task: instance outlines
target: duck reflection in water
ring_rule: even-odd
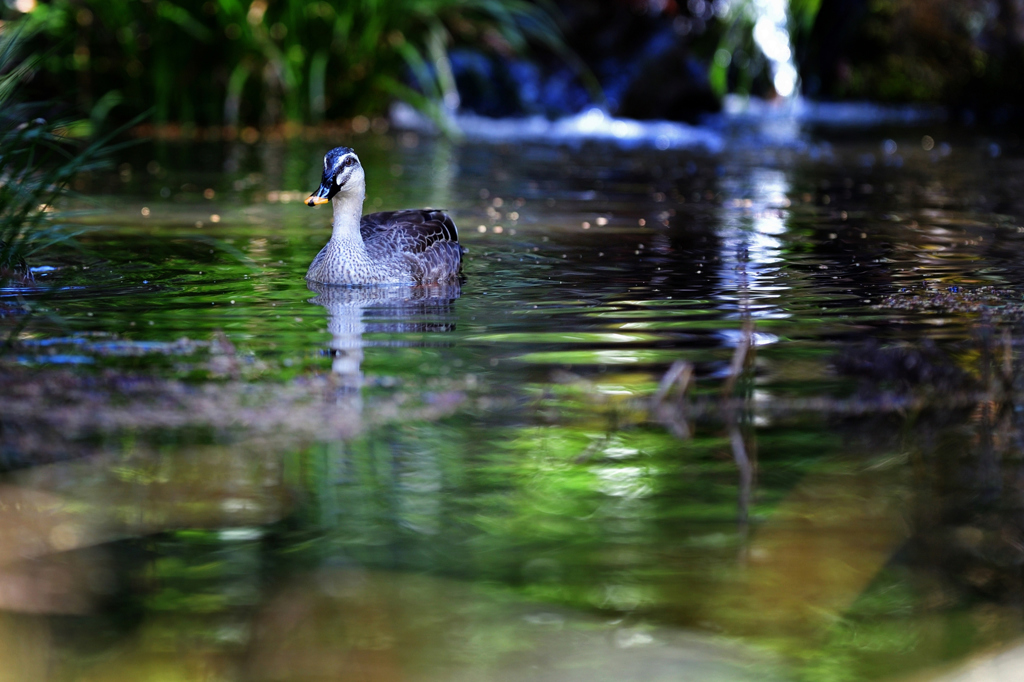
[[[363,384],[362,364],[365,333],[402,334],[430,332],[448,332],[456,329],[453,302],[461,296],[460,282],[410,286],[359,287],[330,285],[308,282],[309,289],[317,294],[309,302],[325,307],[328,314],[328,329],[331,334],[330,349],[332,360],[332,371],[341,379],[342,387],[356,392]],[[406,339],[390,339],[376,344],[394,346],[416,345],[414,341]]]

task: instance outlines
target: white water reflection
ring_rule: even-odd
[[[556,144],[570,144],[590,141],[609,142],[623,148],[652,147],[660,150],[702,148],[712,152],[721,152],[725,145],[722,135],[710,128],[672,121],[640,121],[613,117],[599,108],[594,107],[578,114],[554,120],[541,116],[496,119],[470,114],[455,114],[450,119],[450,126],[468,140],[498,143],[507,143],[528,141]],[[437,128],[431,121],[407,104],[397,102],[391,109],[392,125],[397,128],[435,134]]]
[[[789,317],[780,303],[782,293],[789,288],[779,277],[783,254],[783,236],[787,230],[785,220],[790,184],[785,172],[775,169],[755,167],[746,176],[726,178],[722,184],[726,207],[718,233],[720,244],[717,299],[720,307],[734,317],[775,318]]]
[[[753,0],[751,7],[756,17],[753,33],[753,38],[769,62],[774,87],[779,97],[788,98],[797,93],[798,75],[793,59],[787,22],[788,0]]]
[[[331,335],[330,348],[332,372],[340,378],[341,386],[357,397],[364,382],[362,366],[366,341],[363,335],[369,332],[385,333],[444,332],[454,329],[451,304],[460,296],[460,284],[423,286],[365,287],[333,286],[309,282],[308,286],[316,295],[309,302],[326,307],[328,328]]]

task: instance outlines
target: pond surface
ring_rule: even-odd
[[[921,678],[1024,636],[1024,481],[1018,340],[1024,315],[1024,156],[1016,140],[933,129],[814,130],[781,140],[750,130],[724,130],[725,151],[621,149],[613,145],[454,145],[408,133],[329,140],[140,144],[108,175],[83,178],[73,222],[92,228],[79,239],[86,249],[35,263],[40,288],[0,295],[0,330],[17,340],[2,361],[0,607],[0,680],[522,680],[855,680]],[[329,236],[329,211],[300,203],[318,180],[323,151],[337,143],[354,145],[368,172],[367,210],[431,205],[452,211],[469,252],[461,288],[307,289],[304,269]]]

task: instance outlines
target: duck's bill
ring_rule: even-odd
[[[331,187],[326,183],[322,182],[316,191],[311,194],[306,200],[306,204],[310,206],[315,206],[327,203],[331,200]]]

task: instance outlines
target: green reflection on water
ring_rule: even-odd
[[[328,215],[290,199],[315,182],[322,145],[302,143],[218,149],[165,146],[132,161],[131,179],[90,178],[103,198],[85,242],[92,255],[53,255],[67,289],[27,296],[36,309],[2,370],[11,381],[0,422],[6,495],[27,494],[40,517],[9,516],[0,530],[29,530],[30,561],[0,553],[21,591],[0,625],[40,654],[53,679],[254,679],[305,660],[290,679],[315,679],[340,661],[381,678],[445,679],[452,661],[514,676],[526,668],[514,655],[555,651],[521,623],[562,622],[561,653],[603,651],[610,669],[640,675],[642,660],[698,667],[711,657],[690,636],[739,643],[725,658],[772,652],[756,669],[798,679],[869,680],[927,669],[1022,634],[1012,586],[1015,423],[974,408],[882,410],[878,394],[903,380],[839,371],[844,352],[880,360],[868,339],[909,347],[932,338],[948,364],[977,379],[985,374],[987,347],[970,345],[976,312],[878,309],[872,303],[914,281],[1015,280],[1019,236],[982,205],[965,222],[913,194],[920,177],[941,179],[954,200],[998,179],[975,161],[976,178],[923,157],[898,167],[859,167],[860,142],[839,144],[840,161],[732,159],[724,176],[706,156],[606,155],[599,150],[464,148],[402,138],[364,138],[358,147],[381,209],[440,204],[454,212],[469,250],[466,284],[445,296],[317,294],[301,280],[309,260],[328,236]],[[652,410],[649,401],[668,365],[681,358],[693,362],[697,383],[674,417]],[[747,317],[756,319],[757,346],[729,414],[717,397]],[[957,396],[956,372],[925,353],[899,372],[929,371],[926,396]],[[748,490],[737,467],[738,442],[756,470]],[[772,204],[757,192],[764,171],[770,171]],[[580,228],[596,214],[611,214],[610,224]],[[666,642],[669,662],[642,646]],[[722,679],[745,679],[743,666],[722,673]],[[860,399],[868,407],[855,412],[838,409]],[[453,625],[450,614],[477,613]],[[729,201],[751,198],[749,211]]]

